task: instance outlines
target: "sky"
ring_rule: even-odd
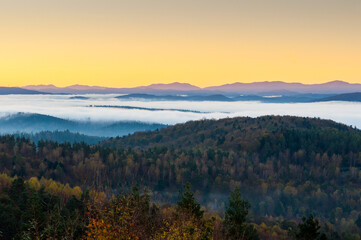
[[[186,82],[202,87],[237,82],[276,81],[312,83],[321,83],[334,80],[341,80],[353,83],[361,83],[361,0],[355,0],[217,0],[46,0],[0,0],[0,86],[21,86],[35,84],[53,84],[57,86],[66,86],[75,84],[94,85],[113,87],[131,87],[156,83]]]

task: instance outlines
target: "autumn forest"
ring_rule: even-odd
[[[361,130],[327,120],[312,118],[266,116],[256,118],[249,117],[193,121],[151,131],[139,132],[127,136],[107,139],[99,144],[89,145],[81,142],[61,143],[41,140],[34,142],[23,136],[6,135],[0,136],[0,239],[351,239],[361,239]]]

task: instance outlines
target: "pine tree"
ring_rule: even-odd
[[[298,240],[325,240],[327,239],[325,235],[320,233],[320,228],[319,222],[318,220],[314,218],[312,214],[310,214],[308,218],[304,217],[302,219],[302,223],[299,224],[298,227],[295,237]]]
[[[191,190],[191,185],[192,184],[188,183],[184,185],[184,191],[179,191],[181,198],[181,200],[177,202],[177,209],[178,211],[182,211],[186,213],[190,213],[191,214],[198,219],[201,219],[203,216],[204,212],[201,208],[200,204],[196,201],[194,197],[194,193]]]
[[[241,194],[240,189],[236,188],[231,194],[229,198],[229,203],[226,209],[225,214],[224,225],[226,234],[230,240],[231,239],[252,240],[259,239],[256,229],[251,225],[246,222],[248,213],[251,206],[248,201],[242,199],[242,195]]]
[[[359,228],[361,228],[361,214],[359,214],[357,220],[356,219],[355,223]]]

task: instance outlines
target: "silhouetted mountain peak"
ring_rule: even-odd
[[[187,83],[173,82],[175,83],[165,84],[152,84],[148,86],[143,87],[139,87],[146,89],[146,88],[156,90],[160,90],[185,91],[189,91],[200,90],[200,88],[196,86]]]
[[[333,81],[331,81],[323,84],[327,85],[350,85],[350,83],[343,81],[339,80],[335,80]]]

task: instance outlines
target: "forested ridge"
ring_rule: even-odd
[[[262,116],[264,117],[253,118],[247,117],[229,118],[218,120],[212,120],[208,119],[196,121],[191,121],[184,124],[180,124],[154,131],[138,132],[127,136],[114,138],[104,142],[104,145],[108,145],[120,147],[125,147],[148,148],[156,146],[171,146],[181,148],[187,148],[196,146],[202,148],[213,148],[236,151],[242,149],[255,151],[257,149],[250,149],[251,145],[260,144],[260,140],[269,136],[278,137],[276,144],[283,144],[287,140],[298,140],[296,139],[285,139],[290,135],[284,135],[291,132],[299,133],[299,132],[317,135],[323,134],[323,137],[331,137],[324,134],[335,132],[343,133],[345,138],[348,134],[355,135],[360,135],[360,130],[329,120],[322,120],[318,118],[308,118],[285,116]],[[303,148],[299,146],[300,142],[291,141],[287,144],[293,144],[294,148]],[[326,142],[327,139],[317,139],[322,141],[325,140],[322,144],[334,143],[334,138]],[[296,136],[301,140],[308,140],[301,136]],[[284,148],[289,147],[284,145],[279,145],[278,148]],[[334,146],[330,146],[329,149],[335,152]],[[307,147],[310,147],[311,143],[307,142]],[[353,140],[360,141],[356,139],[350,138],[348,140]],[[310,141],[315,139],[307,139]],[[271,140],[268,144],[272,144]]]
[[[335,122],[317,119],[293,117],[266,116],[257,118],[235,118],[216,120],[206,120],[190,122],[154,131],[137,133],[125,137],[111,139],[99,145],[92,146],[82,143],[58,143],[40,140],[37,145],[25,138],[16,138],[10,135],[0,137],[0,168],[3,173],[13,177],[52,179],[73,186],[79,186],[83,189],[90,188],[108,194],[129,190],[133,184],[148,188],[153,201],[160,203],[176,201],[178,189],[188,182],[192,185],[198,200],[208,211],[223,212],[227,205],[227,198],[233,189],[240,189],[243,197],[249,200],[251,207],[248,218],[254,222],[263,239],[280,239],[291,225],[292,221],[300,221],[302,217],[312,214],[321,220],[324,230],[331,239],[359,239],[361,220],[361,131]]]
[[[27,138],[34,142],[34,143],[38,143],[39,141],[44,140],[52,141],[60,143],[67,142],[73,143],[76,142],[84,142],[88,144],[97,144],[107,139],[106,137],[102,137],[90,136],[78,133],[71,132],[68,130],[64,131],[44,131],[33,133],[17,133],[13,135],[16,137],[22,137]]]

